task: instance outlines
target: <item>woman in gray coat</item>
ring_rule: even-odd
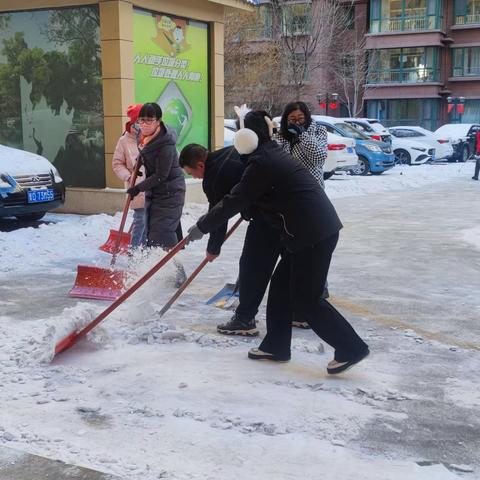
[[[140,145],[146,173],[146,179],[126,191],[133,196],[145,191],[147,218],[147,245],[151,247],[159,247],[168,250],[175,246],[180,239],[178,234],[182,212],[185,200],[185,180],[182,170],[179,165],[176,147],[176,134],[162,122],[162,111],[159,105],[155,103],[145,103],[140,111],[138,121],[141,133],[141,140]]]

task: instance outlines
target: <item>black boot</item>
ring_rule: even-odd
[[[230,321],[225,324],[221,324],[217,326],[217,331],[220,333],[230,335],[255,336],[259,333],[256,327],[255,319],[249,319],[243,318],[239,316],[235,313],[230,320]]]

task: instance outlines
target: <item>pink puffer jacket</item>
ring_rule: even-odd
[[[126,189],[130,186],[128,182],[133,171],[138,154],[138,149],[136,139],[136,135],[127,131],[119,138],[112,160],[112,167],[115,173],[121,180],[125,182]],[[144,193],[142,192],[134,198],[129,207],[135,209],[140,208],[144,208],[145,198]],[[142,182],[145,178],[145,170],[143,166],[140,169],[144,176],[137,177],[136,183]]]

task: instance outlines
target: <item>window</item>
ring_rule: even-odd
[[[418,83],[438,81],[439,72],[438,57],[438,48],[432,47],[415,47],[413,48],[404,48],[377,50],[371,53],[371,66],[369,70],[368,82],[373,84],[378,83]]]
[[[311,9],[312,7],[310,3],[300,3],[296,4],[288,4],[283,7],[282,12],[282,30],[284,35],[302,35],[309,34],[311,30],[311,20],[312,14]]]
[[[374,33],[388,31],[400,31],[423,30],[439,29],[441,25],[442,0],[371,0],[370,5],[370,31]]]
[[[457,77],[480,76],[480,47],[470,47],[466,48],[458,48],[452,49],[452,62],[453,76]]]
[[[480,0],[455,0],[455,24],[457,25],[480,24]]]
[[[391,134],[398,138],[407,138],[420,137],[425,136],[419,132],[413,130],[403,129],[394,129],[390,128],[389,131]]]
[[[44,156],[53,163],[60,172],[67,186],[103,188],[105,184],[105,168],[100,38],[99,29],[99,11],[97,6],[30,11],[0,14],[0,129],[0,143]]]
[[[410,125],[415,126],[419,125],[429,130],[433,131],[437,129],[439,124],[440,99],[424,98],[420,99],[376,100],[367,100],[367,113],[369,117],[377,118],[387,127],[398,125]]]

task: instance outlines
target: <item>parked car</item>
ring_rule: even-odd
[[[224,127],[224,147],[232,146],[233,144],[234,139],[235,135],[235,131],[232,130],[226,127]]]
[[[342,120],[347,123],[355,127],[373,140],[375,140],[391,144],[391,135],[388,130],[383,127],[379,122],[375,122],[371,123],[366,119],[348,118],[343,118]]]
[[[447,124],[440,127],[435,131],[436,135],[449,139],[454,151],[454,153],[451,159],[453,161],[466,162],[473,153],[474,151],[474,137],[473,132],[476,128],[480,128],[480,124]]]
[[[234,132],[237,130],[237,123],[236,125],[237,120],[233,119],[224,119],[224,127]]]
[[[329,179],[337,171],[348,171],[358,166],[358,157],[355,151],[356,141],[352,138],[347,138],[329,131],[327,130],[327,157],[323,168],[324,174],[324,180]],[[278,124],[280,124],[281,117],[275,117],[273,120]]]
[[[14,216],[19,219],[30,220],[39,220],[50,210],[62,205],[65,199],[65,189],[63,181],[57,169],[44,157],[21,150],[0,145],[0,217],[7,217]]]
[[[318,123],[325,126],[328,132],[332,133],[355,140],[355,149],[358,156],[358,165],[348,170],[355,175],[367,175],[369,172],[373,174],[381,174],[395,165],[395,158],[390,145],[384,142],[373,140],[356,128],[335,117],[321,116],[315,115],[311,117]]]
[[[440,137],[431,131],[419,126],[398,126],[387,129],[397,139],[405,139],[409,140],[411,139],[425,145],[430,149],[434,149],[436,151],[430,153],[432,160],[445,160],[450,158],[453,154],[453,149],[449,139]]]
[[[393,128],[392,131],[392,147],[395,157],[396,164],[415,165],[423,164],[435,158],[435,148],[429,148],[429,145],[417,141],[409,138],[397,137]]]

